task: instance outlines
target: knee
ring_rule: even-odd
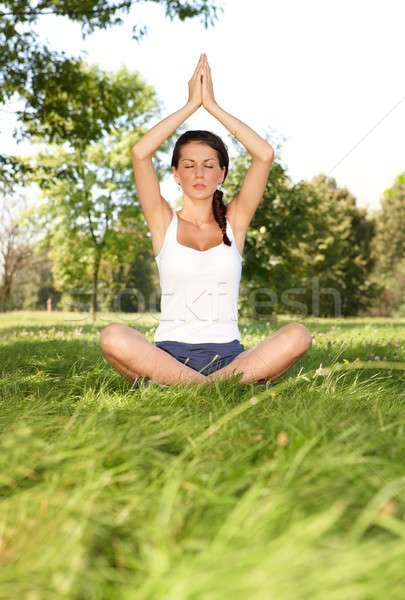
[[[112,348],[116,347],[122,334],[122,331],[124,326],[118,323],[113,323],[103,329],[100,333],[100,342],[103,352],[108,353]]]
[[[306,327],[299,323],[291,323],[286,326],[290,335],[295,348],[298,347],[300,352],[303,353],[307,351],[311,346],[313,337],[310,331]]]

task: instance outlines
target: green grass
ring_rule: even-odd
[[[93,327],[86,315],[29,313],[0,314],[1,381],[0,412],[0,599],[223,600],[326,600],[379,599],[403,600],[405,581],[405,466],[405,375],[404,320],[374,319],[299,319],[316,336],[311,350],[268,390],[261,385],[239,385],[236,379],[199,386],[179,384],[168,388],[142,382],[135,390],[108,365],[100,351],[97,332],[117,316],[105,315]],[[242,341],[247,349],[292,319],[285,317],[268,322],[240,320]],[[152,342],[157,315],[127,315],[126,324],[134,326]]]

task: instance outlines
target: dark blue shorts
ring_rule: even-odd
[[[205,375],[207,375],[226,366],[237,356],[246,349],[237,339],[227,343],[203,343],[193,344],[174,341],[160,341],[155,343],[156,346],[167,352],[180,362]]]

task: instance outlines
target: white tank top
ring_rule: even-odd
[[[242,267],[242,258],[238,250],[229,221],[226,218],[226,232],[233,245],[229,246],[223,243],[204,251],[182,245],[177,240],[178,218],[177,214],[173,209],[173,217],[167,230],[161,252],[155,257],[159,271],[161,292],[161,310],[160,321],[154,336],[154,342],[170,340],[186,343],[226,343],[235,339],[242,341],[238,325],[238,307],[239,289]]]

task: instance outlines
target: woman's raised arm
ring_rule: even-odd
[[[201,79],[202,61],[202,55],[188,84],[189,90],[189,97],[186,105],[151,128],[132,148],[132,161],[138,197],[147,223],[151,233],[154,251],[158,254],[164,236],[166,216],[172,212],[170,206],[161,194],[159,180],[152,161],[153,154],[176,129],[182,123],[202,105],[202,83]]]
[[[201,75],[203,55],[201,55],[199,61],[193,74],[188,83],[189,91],[189,97],[187,103],[181,108],[158,123],[147,132],[132,148],[132,156],[133,160],[142,160],[152,156],[165,141],[183,122],[201,106],[202,102],[202,88]]]
[[[243,145],[252,157],[266,161],[272,161],[274,151],[271,145],[269,144],[252,129],[247,125],[232,115],[223,110],[217,103],[214,96],[211,70],[205,53],[203,56],[203,72],[202,95],[202,101],[204,108],[226,127],[231,134],[239,140]]]
[[[211,72],[206,55],[203,55],[202,101],[204,108],[226,127],[230,132],[246,149],[252,158],[251,164],[243,180],[238,195],[227,204],[227,213],[234,213],[234,222],[237,229],[246,231],[262,198],[270,171],[274,156],[274,150],[271,145],[247,125],[221,108],[217,103],[214,96]]]

